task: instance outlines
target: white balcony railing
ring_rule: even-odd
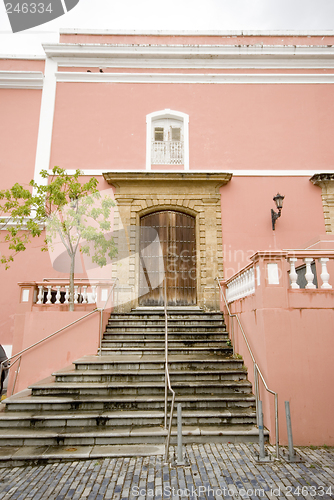
[[[69,280],[57,279],[46,279],[41,282],[27,282],[19,283],[21,290],[21,302],[31,302],[37,305],[68,305],[70,301],[70,291]],[[74,304],[99,304],[104,302],[108,299],[110,291],[115,283],[108,279],[88,280],[90,279],[75,279],[74,284]],[[111,298],[114,302],[114,297]],[[33,293],[31,296],[31,289]]]
[[[257,252],[251,259],[253,262],[241,270],[225,282],[226,288],[226,296],[228,303],[241,299],[255,293],[255,273],[256,275],[257,286],[260,286],[261,279],[260,272],[260,262],[263,258],[262,272],[268,285],[282,285],[284,281],[284,273],[286,273],[285,285],[292,290],[302,289],[303,290],[332,290],[333,286],[330,282],[331,274],[334,275],[334,250],[289,250],[285,251]]]
[[[331,290],[333,285],[329,284],[330,275],[327,269],[327,264],[330,259],[326,256],[319,257],[315,252],[309,252],[305,255],[296,253],[292,256],[288,256],[288,261],[290,265],[289,276],[291,289],[297,289],[302,288],[297,282],[299,277],[296,268],[297,263],[304,264],[305,268],[303,274],[306,283],[305,285],[305,289],[316,289],[317,285],[315,284],[316,276],[312,269],[312,263],[318,261],[320,267],[318,275],[319,274],[321,281],[320,289],[327,290]],[[333,259],[334,255],[331,256]]]
[[[234,278],[227,283],[226,297],[228,302],[232,302],[239,299],[243,298],[254,293],[255,293],[255,276],[253,264],[252,266],[242,271]]]
[[[179,165],[184,164],[184,149],[182,141],[152,141],[151,160],[152,164],[172,164]]]

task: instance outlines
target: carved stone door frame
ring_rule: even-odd
[[[123,235],[123,241],[115,240],[118,247],[118,264],[113,267],[113,277],[119,279],[119,310],[128,311],[138,306],[139,274],[139,246],[138,229],[140,225],[140,217],[154,211],[163,210],[178,210],[193,216],[196,220],[196,236],[197,302],[198,306],[206,310],[215,310],[219,304],[215,280],[217,276],[223,277],[223,263],[221,217],[220,187],[228,183],[233,175],[228,173],[181,173],[173,172],[169,173],[125,172],[111,172],[103,175],[107,182],[115,187],[115,198],[117,205],[115,212],[114,225],[115,234]]]

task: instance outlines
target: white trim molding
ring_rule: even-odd
[[[40,117],[36,152],[34,178],[35,182],[39,184],[47,184],[47,179],[43,179],[40,175],[40,170],[49,168],[51,149],[53,124],[56,89],[56,79],[55,75],[57,70],[57,63],[48,57],[45,66],[45,82],[42,94],[40,113]]]
[[[173,170],[174,173],[179,173],[192,174],[197,173],[201,174],[210,173],[218,173],[227,171],[233,175],[233,177],[312,177],[313,175],[326,173],[330,174],[334,174],[334,165],[332,170],[264,170],[240,170],[219,168],[207,170],[203,169],[193,170],[193,169],[185,171],[183,170]],[[119,172],[140,173],[146,172],[142,169],[118,169],[112,168],[106,169],[82,169],[81,171],[83,176],[101,176],[106,173],[114,172],[121,173]],[[157,173],[171,173],[170,170],[151,171],[152,174]],[[76,171],[75,169],[69,169],[65,171],[69,175],[74,175]],[[47,172],[52,175],[52,169]]]
[[[34,72],[20,71],[0,71],[0,88],[17,89],[33,89],[40,90],[43,88],[44,76],[42,72],[32,71]]]
[[[155,45],[105,44],[42,44],[48,57],[52,57],[63,67],[79,67],[86,66],[90,67],[131,68],[216,69],[234,68],[263,69],[334,69],[334,47],[330,46],[314,45],[303,46],[285,45],[281,41],[282,45],[256,45],[252,46],[242,45]]]
[[[140,30],[121,30],[99,29],[73,28],[60,28],[60,34],[69,35],[75,34],[88,35],[111,35],[154,36],[245,36],[268,36],[272,37],[281,36],[334,36],[334,30],[272,30],[268,31],[264,30],[152,30],[148,31]]]
[[[113,73],[71,72],[56,72],[57,82],[78,83],[139,83],[143,84],[150,83],[211,84],[334,84],[334,73],[327,74],[297,73],[292,74],[276,73],[272,74],[266,73],[260,73],[244,74],[240,73],[232,74],[188,74],[174,73],[170,74],[164,73]]]
[[[152,121],[159,118],[163,119],[164,118],[177,119],[183,122],[183,127],[184,149],[184,170],[189,170],[189,115],[185,113],[168,109],[150,113],[146,117],[146,170],[151,170],[151,152],[152,130]]]

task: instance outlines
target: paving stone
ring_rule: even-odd
[[[40,500],[99,500],[170,499],[186,498],[199,500],[242,499],[274,499],[294,498],[310,500],[316,498],[327,500],[334,498],[334,455],[332,449],[313,450],[306,448],[299,450],[306,462],[293,464],[281,460],[265,464],[256,464],[253,446],[244,443],[236,444],[218,444],[186,445],[184,449],[190,461],[190,467],[164,465],[162,452],[157,456],[147,456],[91,458],[87,460],[74,460],[69,462],[36,466],[5,468],[0,469],[0,500],[22,500],[27,499]],[[274,447],[268,447],[270,453],[274,453]],[[171,448],[171,456],[175,451]]]

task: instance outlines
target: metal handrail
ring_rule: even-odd
[[[165,431],[167,428],[167,416],[168,394],[168,390],[170,390],[172,394],[172,399],[170,415],[168,430],[166,440],[165,451],[165,455],[164,459],[166,464],[168,461],[168,457],[170,442],[172,423],[174,407],[175,397],[175,392],[171,386],[169,371],[168,366],[168,327],[167,304],[167,281],[165,276],[164,283],[164,305],[165,327],[165,408],[164,423]]]
[[[259,388],[259,383],[258,377],[259,375],[266,390],[270,393],[274,395],[275,401],[275,422],[276,444],[276,454],[277,460],[279,457],[279,433],[278,410],[278,393],[270,389],[269,388],[259,367],[254,356],[243,328],[238,314],[232,314],[229,307],[219,278],[217,276],[216,280],[218,284],[221,294],[224,300],[227,311],[230,318],[236,318],[241,332],[250,355],[253,362],[254,376],[255,393],[256,401],[256,409],[257,417],[258,419],[258,414]],[[234,352],[234,340],[233,325],[233,321],[231,322],[232,328],[233,354]]]
[[[21,362],[22,355],[31,349],[51,338],[70,327],[86,318],[91,315],[99,311],[101,316],[100,321],[100,352],[101,350],[102,335],[103,313],[106,307],[108,301],[113,291],[118,280],[117,277],[112,286],[107,299],[103,307],[101,308],[96,308],[83,316],[63,327],[55,332],[40,340],[5,360],[0,364],[0,378],[3,371],[8,370],[19,360],[19,366],[15,378],[13,386],[11,396],[14,392],[14,391]],[[14,359],[16,360],[5,369],[4,364],[9,362]]]

